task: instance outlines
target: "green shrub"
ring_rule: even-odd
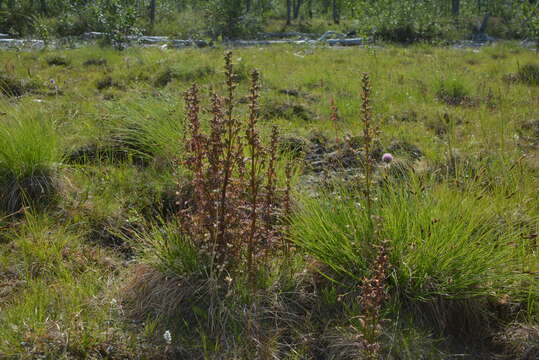
[[[210,35],[214,38],[220,37],[224,40],[234,39],[242,37],[245,38],[251,37],[261,31],[261,18],[255,13],[247,13],[244,2],[240,0],[210,0],[205,8],[205,16]]]
[[[100,27],[105,34],[105,43],[119,50],[123,50],[126,44],[129,40],[127,36],[139,34],[140,30],[136,27],[137,16],[136,5],[130,1],[120,0],[100,0],[95,3],[93,8]]]
[[[454,38],[458,28],[453,20],[448,18],[444,8],[437,3],[429,2],[419,2],[411,0],[405,0],[401,1],[380,1],[365,3],[362,4],[361,11],[364,22],[362,26],[362,31],[370,34],[376,39],[393,42],[404,43],[439,40]]]
[[[16,212],[20,207],[34,205],[38,206],[52,200],[54,196],[57,186],[55,171],[62,161],[62,153],[59,146],[59,138],[54,127],[51,122],[37,116],[0,122],[0,136],[2,143],[0,150],[0,183],[3,190],[0,196],[0,207],[9,212]]]

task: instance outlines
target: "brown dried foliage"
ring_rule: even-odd
[[[361,108],[363,127],[363,140],[365,183],[365,195],[367,206],[367,210],[371,216],[372,212],[372,180],[375,166],[372,152],[376,138],[378,134],[378,129],[373,122],[371,99],[371,87],[369,75],[365,72],[362,77],[362,92],[361,96],[362,100],[362,104]]]
[[[334,98],[332,97],[330,101],[330,105],[331,111],[330,119],[334,128],[335,134],[335,142],[339,144],[338,130],[338,126],[339,118],[338,109]]]
[[[260,75],[256,70],[252,72],[249,96],[249,109],[247,119],[243,122],[235,116],[235,91],[237,84],[229,51],[225,56],[226,95],[222,97],[212,91],[210,95],[211,100],[209,133],[205,134],[201,129],[199,93],[195,84],[185,94],[188,130],[185,145],[186,156],[183,163],[192,175],[191,184],[194,190],[194,195],[183,207],[180,217],[183,229],[193,240],[204,255],[208,255],[211,260],[211,266],[221,274],[237,271],[242,263],[246,263],[250,283],[255,286],[255,273],[268,251],[275,250],[275,240],[278,236],[279,219],[283,216],[282,208],[289,209],[289,185],[284,189],[278,189],[275,168],[277,160],[277,144],[279,133],[275,126],[272,130],[271,141],[267,146],[262,143],[257,127],[259,112]]]
[[[379,339],[382,331],[381,309],[388,297],[385,283],[390,269],[390,265],[388,253],[388,242],[384,241],[381,245],[377,246],[378,252],[377,258],[374,263],[372,277],[368,278],[363,278],[360,287],[361,293],[358,299],[361,305],[362,310],[362,314],[359,319],[361,325],[356,339],[361,348],[364,352],[368,359],[380,359],[380,343]]]

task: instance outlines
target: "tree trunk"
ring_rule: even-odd
[[[287,20],[286,24],[289,25],[291,24],[291,18],[292,4],[292,0],[287,0]]]
[[[308,0],[308,14],[310,19],[313,19],[313,15],[312,2],[314,0]]]
[[[490,14],[486,14],[484,17],[482,22],[478,30],[479,35],[480,34],[484,34],[486,30],[488,23],[488,22],[490,18]]]
[[[300,9],[300,8],[302,4],[302,0],[297,0],[295,1],[294,12],[294,19],[297,19],[299,17]]]
[[[252,4],[252,0],[246,0],[245,3],[245,9],[247,13],[250,12]]]
[[[338,0],[333,0],[333,20],[335,24],[339,24],[340,22],[340,11],[339,7]]]
[[[8,9],[10,9],[10,10],[14,8],[15,6],[15,0],[8,0]]]
[[[40,0],[40,11],[42,14],[46,14],[47,12],[47,7],[46,0]]]
[[[150,26],[153,31],[154,23],[155,25],[156,11],[156,1],[158,0],[151,0],[150,3]]]
[[[460,0],[452,0],[452,12],[453,16],[458,16],[460,12]]]

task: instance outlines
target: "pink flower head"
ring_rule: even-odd
[[[392,162],[394,158],[392,154],[388,153],[384,153],[382,156],[382,161],[389,164],[390,163]]]

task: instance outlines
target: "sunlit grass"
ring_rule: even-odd
[[[359,83],[363,72],[371,74],[374,121],[380,128],[380,151],[386,151],[394,144],[412,144],[422,152],[417,161],[405,150],[395,150],[394,157],[410,172],[384,183],[382,170],[375,203],[380,232],[376,237],[364,210],[364,198],[347,187],[316,188],[311,180],[316,177],[298,155],[293,182],[296,194],[292,219],[281,228],[296,249],[288,264],[280,257],[271,262],[271,272],[260,275],[261,311],[269,309],[292,321],[289,329],[264,335],[266,349],[277,358],[303,359],[326,346],[339,355],[355,335],[342,333],[361,310],[356,300],[358,279],[370,275],[373,255],[371,244],[388,238],[393,268],[388,282],[392,296],[385,313],[392,323],[384,341],[394,358],[415,359],[427,353],[441,359],[447,349],[427,336],[432,329],[419,327],[414,318],[446,301],[460,305],[466,316],[478,309],[493,318],[490,305],[512,306],[499,325],[513,322],[536,326],[539,308],[537,296],[539,265],[536,239],[539,228],[539,156],[538,149],[539,87],[521,79],[524,64],[537,64],[537,54],[512,43],[500,43],[476,51],[425,46],[348,48],[285,46],[234,49],[233,60],[240,72],[238,117],[245,117],[248,70],[256,68],[262,73],[261,114],[278,114],[259,119],[260,135],[267,139],[271,125],[278,124],[282,136],[308,142],[315,136],[324,135],[330,151],[339,151],[335,139],[361,136]],[[194,82],[199,83],[204,99],[211,88],[222,94],[222,48],[177,50],[153,48],[134,48],[121,52],[94,47],[59,51],[0,53],[0,65],[18,79],[26,79],[40,86],[18,97],[0,95],[0,171],[3,198],[13,182],[41,175],[62,181],[55,185],[56,202],[47,200],[35,216],[12,215],[25,201],[11,202],[0,217],[0,356],[34,355],[29,348],[60,356],[103,356],[99,349],[119,349],[110,358],[133,355],[138,348],[126,327],[132,325],[147,347],[164,351],[163,326],[176,323],[183,333],[172,333],[174,346],[180,344],[210,358],[224,349],[220,340],[211,337],[206,316],[199,308],[194,326],[185,319],[137,318],[135,324],[118,302],[142,262],[171,281],[202,269],[192,253],[193,245],[180,236],[174,215],[176,194],[184,179],[173,163],[181,162],[184,146],[184,91]],[[234,276],[234,311],[219,313],[227,319],[234,352],[243,346],[245,358],[255,358],[249,331],[240,328],[258,313],[248,309],[248,289]],[[292,154],[283,153],[276,169],[280,187],[284,186],[284,164]],[[470,103],[444,103],[441,92],[470,98]],[[332,97],[338,108],[338,124],[330,122],[330,105]],[[68,58],[68,66],[49,66],[47,58]],[[64,161],[74,151],[89,152],[77,162]],[[96,84],[108,76],[117,85],[98,89]],[[126,240],[124,253],[106,242]],[[208,126],[207,102],[203,102],[202,127]],[[327,339],[327,343],[312,343],[304,334]]]

